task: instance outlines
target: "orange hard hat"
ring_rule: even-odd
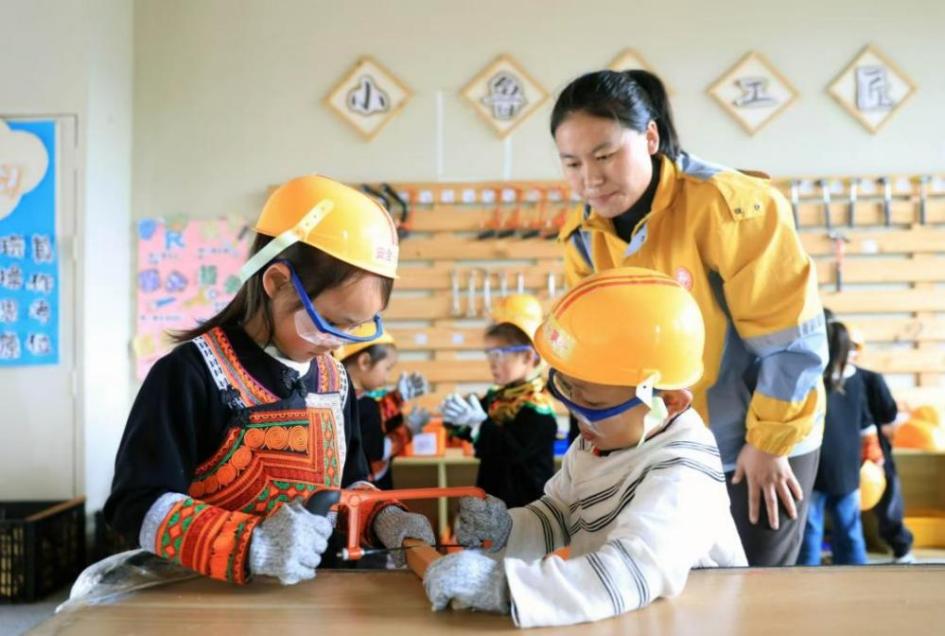
[[[531,294],[514,294],[498,299],[495,303],[490,317],[494,324],[510,323],[523,331],[531,341],[534,341],[535,334],[543,319],[543,310],[539,299]]]
[[[395,341],[392,335],[385,329],[384,333],[375,339],[363,342],[349,342],[334,350],[333,354],[337,360],[342,361],[361,352],[370,347],[375,345],[386,344],[396,345]],[[376,331],[376,327],[373,322],[366,322],[348,331],[354,336],[363,337],[368,337]]]
[[[245,264],[240,273],[243,282],[261,269],[287,247],[297,242],[304,242],[340,260],[372,273],[395,279],[398,260],[398,239],[395,225],[387,211],[371,198],[360,191],[321,175],[308,175],[290,180],[275,190],[268,199],[255,225],[255,231],[275,238]]]
[[[542,358],[553,368],[577,379],[598,384],[621,386],[638,386],[652,378],[654,389],[678,389],[694,385],[702,376],[705,329],[701,312],[694,298],[681,284],[663,273],[641,268],[622,267],[601,272],[585,279],[558,301],[536,334],[535,345]]]

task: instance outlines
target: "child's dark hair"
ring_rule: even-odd
[[[824,382],[828,391],[834,390],[843,392],[844,372],[852,345],[847,327],[841,322],[834,320],[827,324],[827,331],[829,354],[829,361],[824,373]]]
[[[586,74],[571,82],[560,94],[554,106],[551,118],[550,130],[553,137],[561,124],[573,113],[583,112],[596,117],[616,120],[624,127],[640,133],[645,132],[650,121],[655,121],[659,134],[659,152],[674,161],[682,151],[674,124],[671,108],[665,88],[658,76],[644,70],[613,71],[603,70]]]
[[[299,277],[310,298],[314,298],[323,292],[343,285],[368,272],[334,257],[312,246],[299,242],[285,249],[278,257],[289,262]],[[194,339],[216,327],[227,327],[239,325],[251,320],[261,309],[268,342],[272,336],[274,329],[270,300],[263,287],[263,277],[268,265],[259,270],[242,286],[229,304],[218,313],[193,329],[174,333],[172,339],[178,343]],[[378,276],[384,308],[388,303],[393,287],[393,279]],[[258,233],[250,250],[251,257],[267,245],[273,238]]]
[[[364,354],[368,354],[370,359],[370,364],[372,368],[378,363],[386,359],[393,354],[395,347],[389,343],[375,344],[354,353],[340,360],[346,366],[355,364],[359,357]]]
[[[510,346],[531,345],[532,342],[524,331],[518,327],[510,323],[498,323],[487,328],[484,336],[507,342]]]

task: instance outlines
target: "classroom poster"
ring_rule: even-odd
[[[0,119],[0,367],[55,364],[59,361],[59,279],[56,231],[56,123],[52,121],[6,122]]]
[[[240,287],[238,273],[247,256],[251,233],[242,219],[192,220],[184,217],[165,219],[143,219],[138,223],[137,316],[137,325],[134,346],[137,379],[143,379],[153,363],[172,347],[168,332],[190,329],[217,313],[231,300]]]

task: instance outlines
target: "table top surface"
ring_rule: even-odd
[[[322,571],[314,580],[286,588],[268,579],[240,587],[201,578],[140,591],[110,604],[90,606],[61,613],[37,627],[31,635],[186,634],[260,634],[286,636],[297,634],[380,634],[391,636],[445,633],[517,632],[509,617],[460,611],[432,612],[419,580],[410,571]],[[799,636],[807,633],[870,634],[939,633],[945,630],[945,565],[720,569],[693,571],[683,594],[673,599],[662,599],[641,610],[599,622],[537,631],[559,634],[646,634],[650,636],[677,634],[754,634]]]

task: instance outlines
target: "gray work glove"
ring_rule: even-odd
[[[504,548],[508,540],[512,526],[512,519],[503,501],[488,494],[484,500],[474,497],[461,497],[459,504],[459,512],[455,524],[455,535],[457,540],[461,545],[469,547],[479,547],[487,540],[492,542],[489,551],[496,552]]]
[[[404,401],[408,401],[429,393],[430,387],[426,378],[420,372],[413,372],[409,373],[402,373],[399,378],[397,384],[397,389]]]
[[[463,426],[475,428],[487,419],[488,415],[484,410],[477,396],[471,395],[464,399],[457,394],[451,394],[446,397],[441,405],[440,409],[446,421],[459,426]]]
[[[376,515],[373,525],[374,533],[384,546],[389,549],[402,547],[403,541],[408,538],[421,540],[431,545],[436,545],[436,538],[429,520],[422,514],[407,512],[397,506],[389,505]],[[404,550],[394,550],[390,554],[394,563],[398,567],[403,567],[406,561]]]
[[[416,407],[409,414],[405,416],[404,421],[407,427],[410,431],[412,435],[418,435],[429,422],[431,418],[430,412],[426,409],[421,407]]]
[[[332,523],[325,517],[311,514],[303,508],[300,502],[294,501],[282,505],[278,511],[263,521],[253,532],[249,549],[249,567],[252,574],[276,577],[284,585],[290,585],[315,577],[315,569],[319,564],[333,530]]]
[[[510,593],[503,563],[477,550],[465,550],[444,556],[431,563],[426,572],[423,580],[424,588],[435,612],[443,609],[450,605],[455,609],[469,609],[502,614],[508,614],[510,610]]]

